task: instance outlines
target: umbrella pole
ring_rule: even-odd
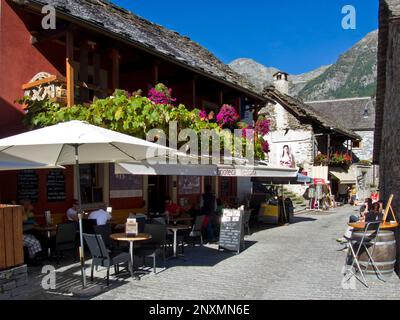
[[[85,288],[86,286],[86,278],[84,260],[84,250],[83,235],[82,216],[82,212],[81,191],[80,181],[79,160],[79,153],[78,151],[79,145],[74,145],[75,150],[76,176],[75,176],[77,183],[77,193],[79,209],[78,214],[79,220],[79,224],[80,244],[79,251],[81,267],[82,279],[82,287]]]

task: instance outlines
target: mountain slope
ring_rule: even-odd
[[[319,76],[311,81],[299,92],[298,96],[304,100],[315,100],[332,99],[347,98],[363,96],[370,96],[374,95],[376,89],[377,71],[377,54],[378,32],[374,31],[368,35],[348,51],[340,57],[338,61]]]
[[[260,92],[263,90],[265,86],[272,84],[273,80],[273,76],[279,69],[266,67],[265,66],[251,59],[241,58],[231,62],[229,65],[233,70],[245,77],[255,85]]]
[[[341,56],[335,64],[321,67],[315,70],[302,74],[289,76],[290,86],[290,95],[299,97],[306,101],[370,96],[374,95],[376,89],[377,73],[377,55],[378,31],[374,31],[369,34],[349,50]],[[250,59],[241,58],[234,61],[229,64],[232,69],[245,77],[255,85],[261,93],[264,87],[273,83],[273,75],[278,69],[271,67],[267,67]]]

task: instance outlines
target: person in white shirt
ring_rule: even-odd
[[[72,221],[77,222],[79,220],[78,215],[78,209],[79,205],[78,200],[74,199],[72,207],[67,210],[66,215],[67,215],[68,221]]]
[[[92,219],[97,221],[97,225],[99,226],[108,224],[109,219],[110,221],[112,217],[110,213],[103,209],[101,209],[91,212],[88,218],[88,219]]]

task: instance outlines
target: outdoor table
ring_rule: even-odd
[[[170,223],[172,224],[180,222],[191,222],[193,220],[192,217],[170,217],[169,220]]]
[[[177,258],[178,257],[177,252],[177,235],[178,231],[183,230],[187,230],[191,229],[191,226],[185,225],[167,225],[168,229],[170,230],[174,233],[173,244],[173,258]]]
[[[130,254],[132,266],[132,273],[133,277],[137,280],[140,280],[139,276],[136,276],[134,273],[134,244],[136,242],[140,242],[150,240],[152,239],[152,236],[148,234],[139,234],[136,236],[127,236],[126,233],[116,233],[118,234],[113,234],[109,237],[113,240],[123,242],[129,242],[130,248]]]
[[[53,233],[57,231],[57,225],[48,225],[46,226],[34,226],[34,230],[44,233],[46,233],[47,238],[50,244],[50,241],[52,234]],[[48,251],[48,257],[52,256],[51,255],[51,251],[50,246],[49,244]]]
[[[394,229],[398,227],[399,225],[397,222],[395,223],[386,222],[381,224],[380,229],[383,230]],[[366,226],[366,223],[364,222],[357,222],[355,223],[348,223],[349,226],[352,227],[357,230],[364,230]]]

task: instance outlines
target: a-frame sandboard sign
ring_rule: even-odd
[[[385,211],[384,217],[383,218],[383,222],[386,222],[388,218],[389,214],[390,213],[391,213],[393,220],[389,220],[397,223],[396,215],[392,207],[392,203],[395,195],[391,194],[388,201]]]

